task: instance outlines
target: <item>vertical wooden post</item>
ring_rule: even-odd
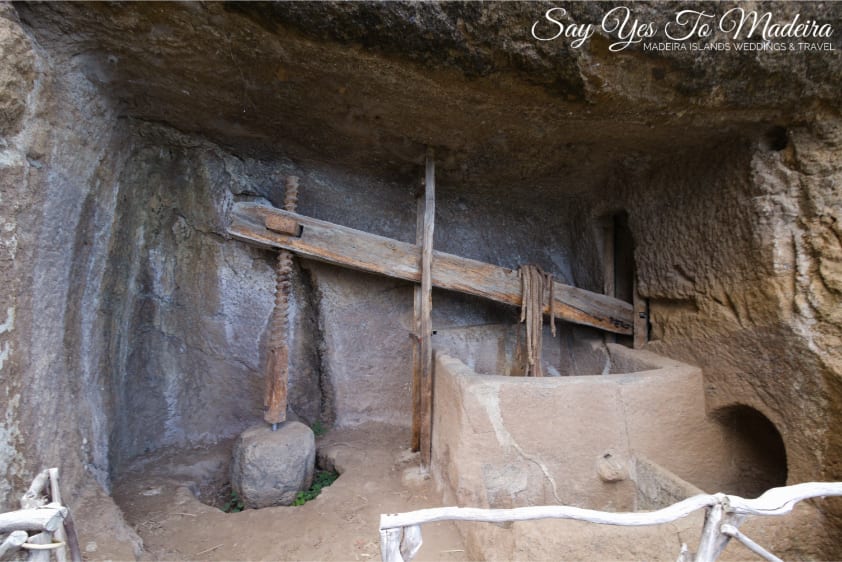
[[[27,560],[30,562],[50,562],[50,550],[42,550],[30,550]],[[53,542],[51,533],[44,531],[46,532],[39,533],[29,538],[27,542],[36,545],[48,545]]]
[[[602,222],[603,238],[602,259],[602,266],[604,279],[603,288],[603,294],[611,297],[615,297],[615,239],[616,233],[613,214],[604,218]],[[615,334],[606,332],[605,335],[606,342],[615,344],[617,339]]]
[[[433,149],[427,148],[426,163],[424,204],[424,213],[421,262],[421,307],[420,330],[421,382],[420,386],[421,412],[420,449],[422,465],[429,468],[431,457],[432,435],[432,401],[433,391],[432,368],[432,321],[431,317],[432,305],[432,268],[435,204],[435,166]]]
[[[66,543],[67,550],[69,551],[72,562],[82,562],[82,557],[77,535],[72,517],[72,513],[69,510],[62,525],[56,532],[56,537],[61,541]],[[63,504],[61,496],[58,468],[51,468],[48,470],[50,483],[50,498],[53,503]],[[58,562],[66,562],[67,558],[64,548],[56,549],[56,558]]]
[[[380,530],[380,542],[381,558],[383,562],[405,562],[400,550],[401,542],[403,531],[401,528],[394,528],[390,529]]]
[[[411,445],[411,451],[420,451],[420,438],[422,418],[421,388],[422,370],[421,340],[422,290],[421,284],[414,284],[414,292],[412,338],[412,397],[413,411]],[[416,199],[417,212],[416,231],[416,245],[423,248],[425,198],[422,192]]]
[[[737,527],[744,520],[745,516],[731,513],[725,513],[721,503],[717,503],[707,509],[705,520],[698,549],[695,557],[694,562],[712,562],[716,561],[731,539],[731,536],[722,532],[722,524]]]
[[[648,341],[649,317],[648,301],[639,294],[636,277],[633,284],[633,349],[641,349]]]
[[[276,267],[276,288],[275,303],[270,330],[269,347],[266,371],[264,403],[264,420],[275,429],[277,424],[286,421],[289,356],[288,335],[288,311],[291,292],[292,252],[285,250],[279,250]],[[284,207],[286,211],[295,212],[298,198],[298,177],[290,176],[286,179]]]
[[[62,504],[60,489],[60,485],[58,480],[59,474],[58,468],[50,468],[48,471],[50,483],[50,495],[51,501],[60,504]],[[68,545],[64,524],[55,531],[55,537],[60,541]],[[55,553],[57,562],[67,562],[67,554],[64,547],[56,549]]]

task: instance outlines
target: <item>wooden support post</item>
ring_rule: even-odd
[[[411,450],[415,452],[420,451],[422,414],[421,393],[422,367],[421,341],[422,291],[421,284],[414,284],[414,289],[412,337],[412,398],[413,410],[411,444]],[[422,192],[417,198],[416,203],[417,210],[416,229],[416,243],[419,247],[423,247],[425,198]]]
[[[722,524],[723,511],[721,502],[708,507],[705,517],[705,524],[702,530],[702,535],[699,541],[699,548],[696,552],[695,562],[713,562],[719,555],[721,534],[718,527]]]
[[[421,260],[421,299],[420,335],[421,375],[420,395],[421,401],[421,420],[420,447],[422,466],[430,467],[432,440],[432,409],[433,381],[432,344],[431,340],[432,332],[432,299],[431,295],[432,287],[433,244],[435,212],[435,165],[433,149],[427,149],[426,160],[423,230]]]
[[[68,510],[61,527],[57,530],[56,535],[59,540],[66,543],[72,562],[82,562],[82,557],[74,522],[72,517],[72,513]],[[60,488],[59,473],[58,468],[51,468],[49,471],[51,491],[51,501],[55,503],[62,504]],[[67,561],[64,549],[59,549],[56,553],[57,560],[61,562]]]
[[[289,250],[283,249],[278,252],[276,271],[276,291],[269,343],[265,384],[264,407],[264,420],[275,429],[276,424],[286,421],[289,358],[288,327],[289,299],[291,295],[291,278],[293,254]],[[298,177],[291,176],[286,179],[285,206],[286,212],[295,213],[298,195]],[[296,234],[299,226],[292,227],[280,220],[273,220],[267,216],[265,222],[266,228],[293,230]]]
[[[50,493],[51,501],[55,503],[62,504],[59,481],[59,472],[58,468],[52,468],[48,470],[50,485]],[[64,524],[56,530],[55,535],[58,540],[68,545],[67,539],[67,535],[65,531],[65,526],[67,518],[65,518]],[[65,547],[57,548],[55,553],[57,562],[67,562]],[[68,511],[68,517],[70,515]]]
[[[423,543],[420,525],[415,525],[404,528],[402,537],[400,550],[402,558],[406,561],[411,561],[419,551]]]
[[[36,548],[49,545],[53,542],[51,533],[43,532],[28,538],[28,542],[21,546],[26,549],[28,545],[33,545],[31,550],[29,551],[28,562],[50,562],[50,549],[46,549]]]
[[[633,349],[641,349],[648,341],[649,319],[648,301],[639,294],[636,278],[633,285],[633,308],[634,312],[633,345]]]
[[[402,535],[402,529],[398,528],[380,530],[380,544],[381,558],[383,562],[405,562],[403,557],[400,551]]]

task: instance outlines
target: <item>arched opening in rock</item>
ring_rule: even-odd
[[[754,408],[742,404],[725,407],[714,412],[712,418],[720,424],[724,436],[730,464],[730,481],[722,483],[722,492],[739,495],[745,497],[755,497],[772,487],[785,486],[788,474],[786,449],[779,431],[767,417]]]

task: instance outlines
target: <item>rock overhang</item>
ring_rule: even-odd
[[[202,135],[244,156],[272,159],[281,154],[303,162],[320,161],[390,179],[411,180],[421,163],[425,145],[437,148],[440,182],[493,193],[502,186],[529,185],[530,194],[540,198],[597,188],[614,169],[643,161],[647,154],[662,154],[677,150],[711,150],[736,138],[756,142],[774,128],[797,122],[810,107],[836,102],[842,69],[838,58],[800,53],[798,58],[764,54],[663,51],[643,51],[639,45],[612,53],[610,35],[598,30],[585,44],[573,48],[571,37],[539,42],[531,32],[550,8],[563,6],[570,21],[599,22],[609,6],[580,3],[297,3],[152,4],[136,3],[25,4],[18,7],[23,20],[54,56],[64,58],[66,71],[79,71],[117,104],[125,117],[167,124],[185,132]],[[838,21],[829,5],[808,3],[796,6],[760,5],[782,17],[797,9],[815,21]],[[672,11],[660,3],[635,3],[632,15],[641,21],[660,22]],[[697,9],[723,10],[705,3]]]

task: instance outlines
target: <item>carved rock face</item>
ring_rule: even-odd
[[[18,27],[9,25],[0,25],[0,60],[4,61],[0,69],[0,136],[11,136],[18,132],[26,109],[27,97],[33,88],[36,76],[35,65],[35,58],[29,39]]]
[[[183,446],[235,435],[260,417],[263,339],[273,288],[272,254],[225,239],[224,214],[233,199],[266,199],[280,207],[284,176],[302,175],[301,213],[411,243],[424,147],[434,146],[437,156],[436,249],[508,267],[534,262],[565,282],[594,291],[604,288],[600,220],[626,211],[637,285],[649,302],[654,350],[703,367],[709,408],[746,404],[764,413],[782,434],[792,481],[842,479],[842,322],[840,311],[840,91],[842,59],[834,54],[610,50],[611,40],[599,31],[577,49],[570,38],[540,42],[529,32],[549,6],[530,3],[282,3],[274,4],[37,3],[0,6],[0,323],[0,369],[6,393],[0,400],[0,500],[8,502],[39,466],[61,461],[63,478],[70,488],[94,478],[104,487],[130,459],[165,446]],[[296,262],[290,404],[309,424],[317,418],[349,425],[367,421],[408,424],[411,287],[317,264]],[[434,327],[443,329],[513,322],[514,311],[438,291],[434,296]],[[838,30],[830,41],[840,50],[840,9],[833,3],[757,3],[758,10],[832,23]],[[607,8],[601,3],[570,3],[568,17],[575,23],[599,22]],[[663,24],[673,8],[639,1],[632,8],[639,21]],[[576,333],[554,349],[563,358],[600,336]],[[38,412],[51,412],[56,424],[42,424]]]
[[[604,180],[608,169],[621,160],[670,149],[677,144],[706,148],[733,136],[803,111],[811,104],[837,101],[842,67],[837,57],[806,52],[793,55],[698,51],[644,51],[641,45],[611,53],[612,37],[600,30],[577,49],[569,37],[540,42],[531,35],[534,23],[545,22],[546,6],[527,3],[482,4],[391,2],[386,4],[366,3],[195,4],[174,6],[89,4],[25,5],[19,10],[36,35],[66,66],[76,68],[120,105],[122,115],[169,124],[181,130],[200,134],[244,154],[279,154],[323,161],[407,181],[421,161],[425,144],[437,147],[439,180],[465,186],[504,185],[528,179],[536,196],[583,190]],[[566,21],[599,25],[607,9],[599,4],[575,3],[567,7]],[[674,12],[656,4],[635,3],[633,18],[663,27]],[[809,3],[797,6],[802,19],[835,22],[838,15],[832,6]],[[762,7],[783,21],[795,8],[771,4]]]

